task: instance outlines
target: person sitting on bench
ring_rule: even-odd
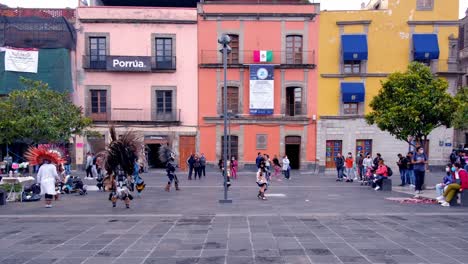
[[[439,203],[440,202],[442,206],[446,207],[450,206],[450,201],[451,203],[452,199],[457,199],[457,193],[462,191],[466,189],[468,189],[468,172],[463,169],[461,164],[459,163],[455,163],[451,169],[453,171],[455,175],[455,182],[447,186],[446,190],[444,191],[444,195],[443,199],[439,199]]]
[[[382,188],[382,184],[384,179],[388,178],[388,169],[386,165],[384,164],[384,160],[382,159],[380,159],[378,165],[378,167],[375,173],[376,174],[375,177],[374,182],[376,186],[375,189],[376,191],[381,189]]]

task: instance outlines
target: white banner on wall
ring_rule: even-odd
[[[274,65],[250,65],[250,99],[249,106],[251,115],[272,115],[274,108],[274,74],[273,76],[274,69]]]
[[[37,73],[38,69],[38,50],[32,50],[5,48],[5,71],[22,72]]]

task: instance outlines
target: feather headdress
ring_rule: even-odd
[[[171,144],[172,142],[171,138],[169,136],[168,143],[166,144],[161,145],[158,151],[160,161],[163,163],[165,163],[175,159],[175,153],[173,152]]]
[[[117,139],[115,128],[112,125],[110,128],[110,133],[111,141],[104,152],[99,153],[97,156],[103,158],[103,163],[105,168],[108,173],[114,172],[118,165],[129,175],[132,175],[134,171],[134,162],[138,159],[142,149],[142,143],[134,132],[130,131],[126,132]]]
[[[43,164],[44,160],[49,160],[51,163],[56,164],[61,164],[65,162],[65,161],[62,154],[59,150],[53,148],[48,145],[41,145],[43,146],[35,147],[30,147],[26,152],[24,156],[28,161],[31,165],[39,165]]]

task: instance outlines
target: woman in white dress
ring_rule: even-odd
[[[44,163],[39,169],[37,177],[37,183],[40,184],[41,190],[41,195],[44,195],[45,197],[46,208],[51,208],[52,206],[51,204],[54,197],[57,193],[55,189],[56,182],[60,181],[60,179],[55,165],[50,163],[52,162],[48,159],[44,159]]]

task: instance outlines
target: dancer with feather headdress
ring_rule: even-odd
[[[142,144],[136,135],[129,130],[117,139],[115,128],[112,126],[110,130],[111,141],[104,152],[98,154],[103,159],[103,163],[108,175],[104,181],[110,190],[109,200],[111,200],[113,207],[116,207],[116,203],[119,199],[125,201],[126,208],[130,208],[130,202],[133,198],[130,192],[133,191],[133,181],[132,176],[135,169],[134,163],[138,160],[138,156],[141,152]]]
[[[175,154],[170,147],[168,142],[168,144],[164,145],[161,146],[159,150],[159,157],[161,161],[161,162],[166,163],[166,169],[168,180],[168,182],[165,188],[165,191],[169,192],[173,181],[176,191],[179,191],[179,182],[176,174],[175,173],[176,167],[175,158]]]
[[[40,185],[41,189],[41,195],[44,195],[45,197],[46,208],[50,208],[53,206],[51,204],[54,197],[56,197],[57,193],[55,186],[57,182],[61,181],[61,180],[57,172],[57,166],[61,166],[64,162],[63,155],[57,150],[49,146],[40,146],[38,147],[31,147],[26,151],[25,157],[31,165],[41,165],[38,172],[36,181]]]

